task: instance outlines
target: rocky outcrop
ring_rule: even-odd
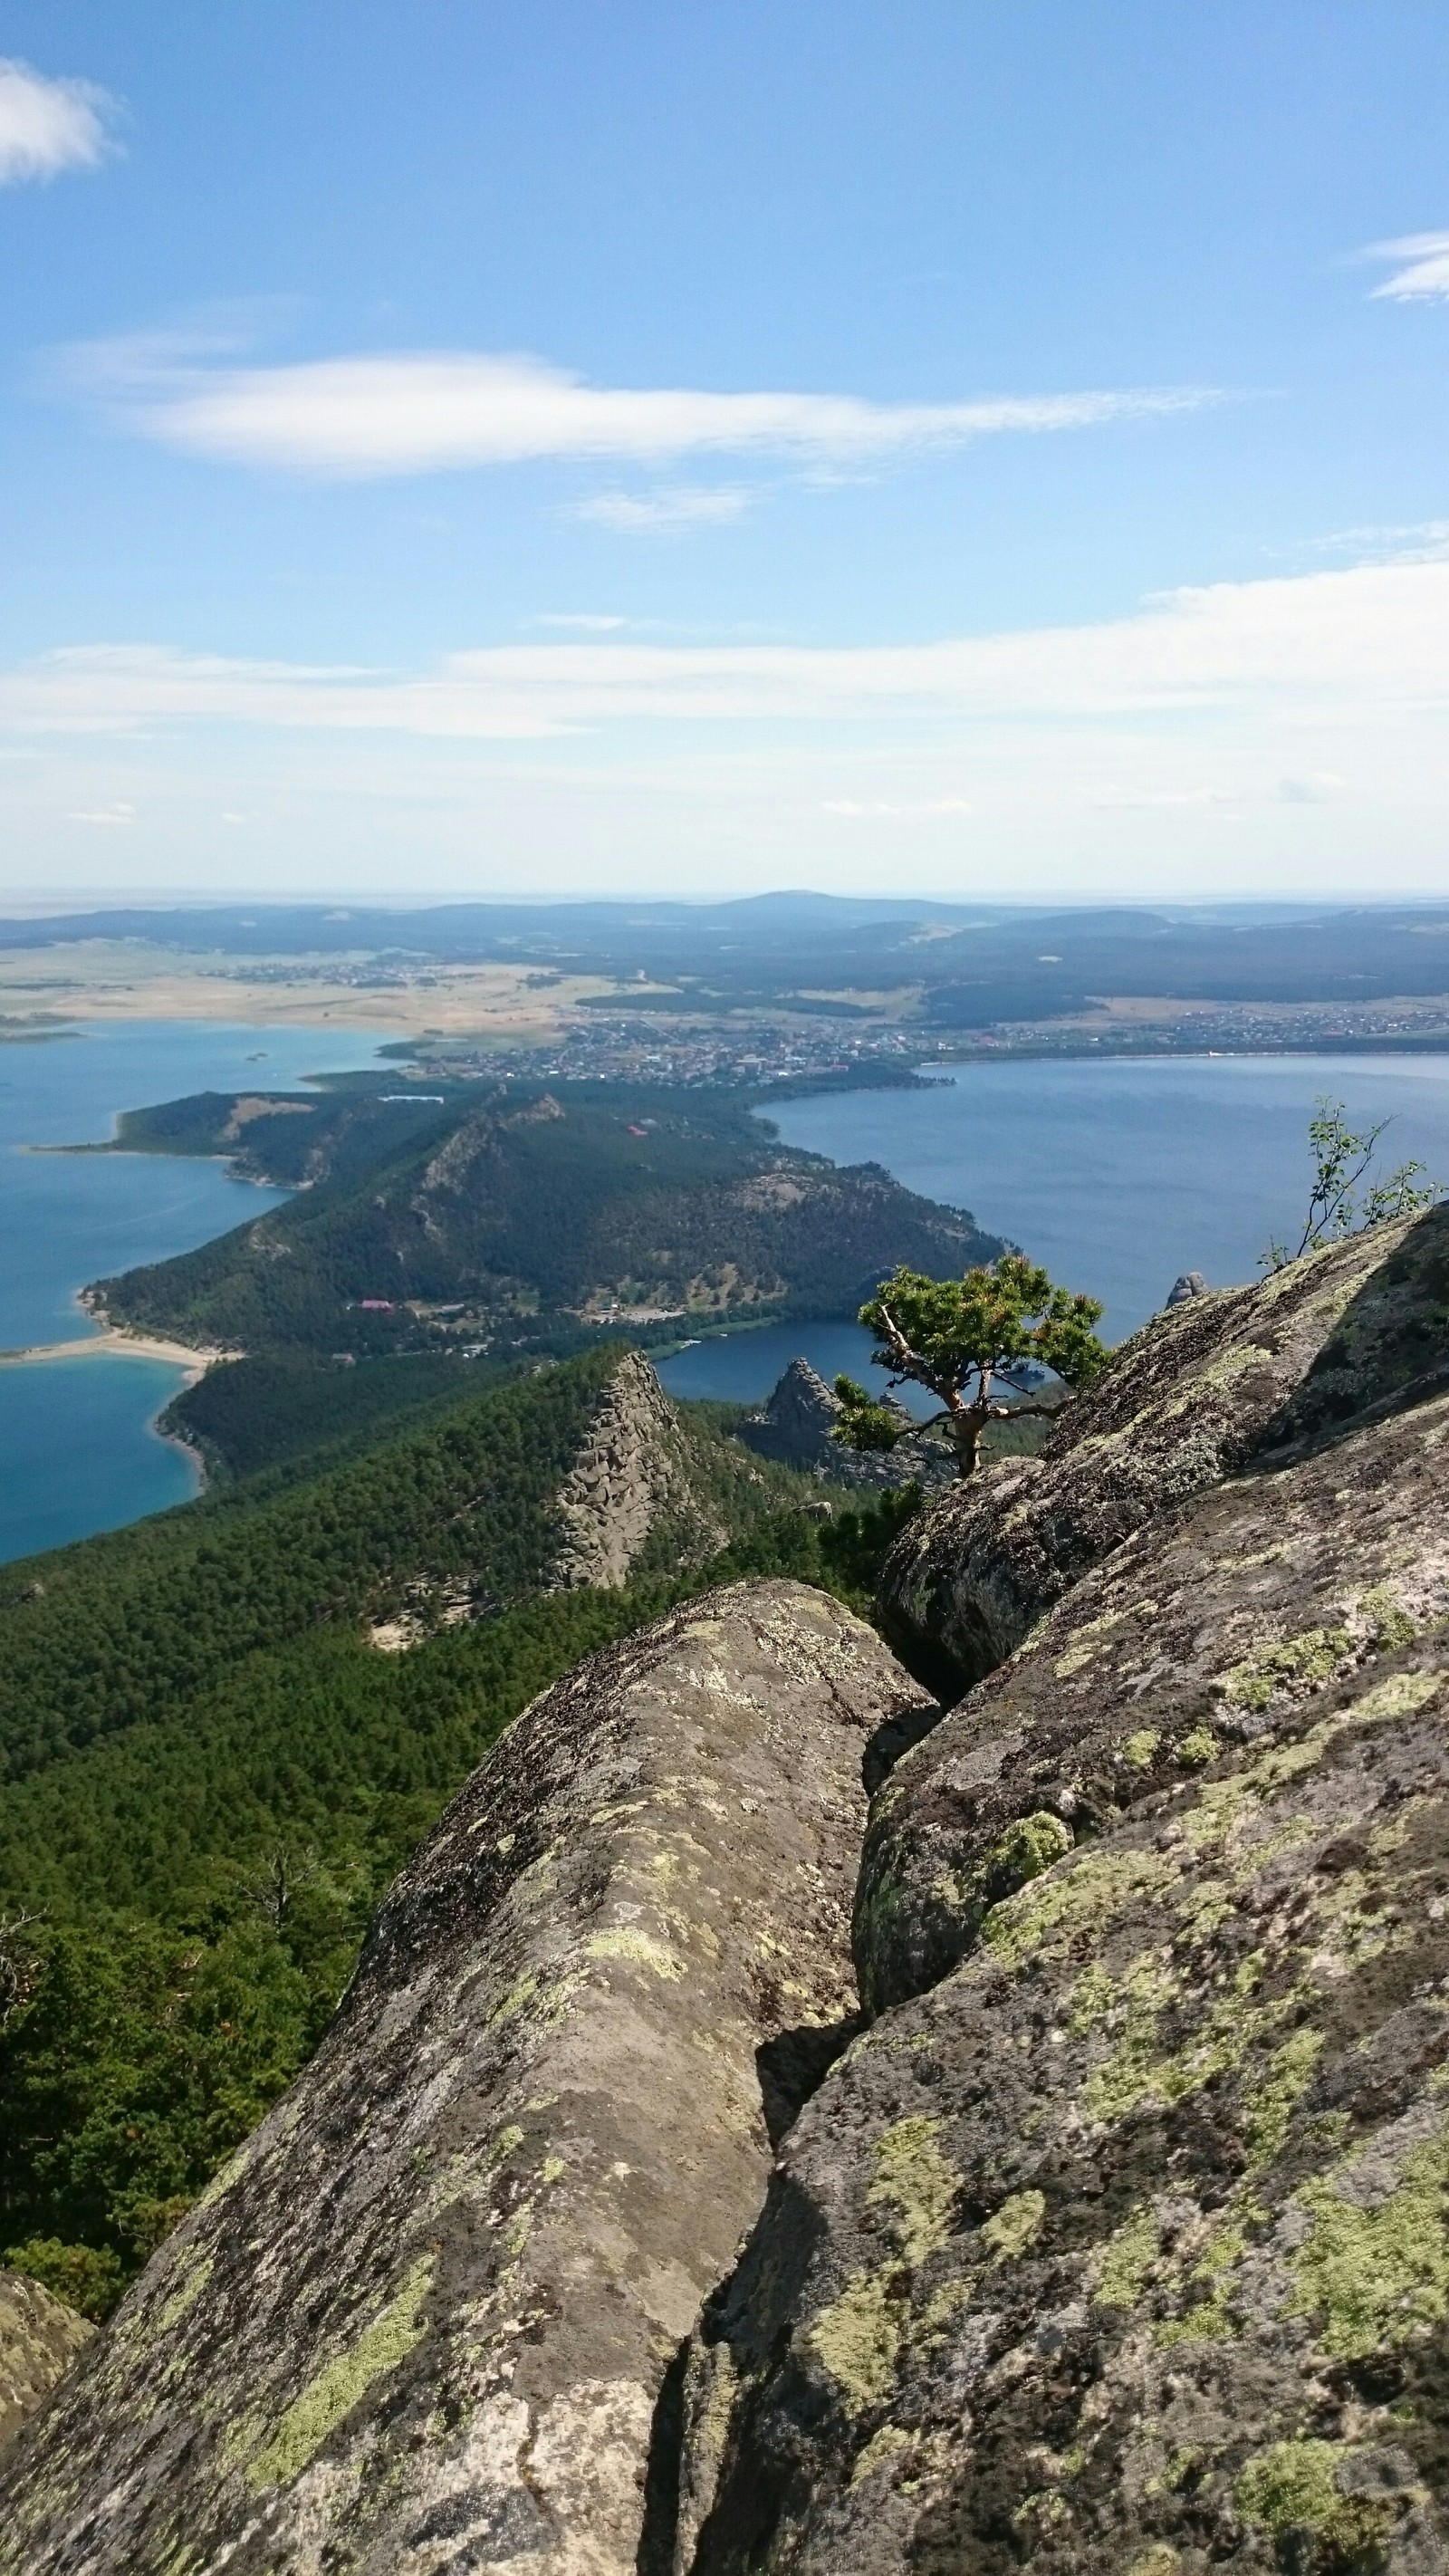
[[[1156,1317],[1119,1350],[1096,1388],[1073,1403],[1037,1458],[1008,1461],[944,1494],[904,1532],[887,1566],[881,1594],[882,1626],[898,1652],[943,1697],[954,1698],[1010,1654],[1045,1610],[1151,1517],[1233,1473],[1292,1454],[1449,1377],[1449,1206],[1336,1244],[1249,1288],[1207,1292]]]
[[[17,2272],[0,2271],[0,2450],[4,2449],[41,2405],[77,2355],[94,2336],[94,2327],[35,2281]]]
[[[452,2576],[484,2568],[550,2576],[627,2576],[650,2502],[652,2417],[675,2351],[760,2204],[772,2143],[845,2034],[855,2007],[846,1929],[864,1801],[862,1767],[881,1735],[918,1723],[923,1699],[869,1629],[821,1593],[769,1581],[713,1594],[591,1660],[522,1714],[383,1904],[340,2013],[313,2062],[151,2265],[46,2416],[43,2443],[22,2436],[0,2484],[0,2567],[9,2576],[348,2576]]]
[[[1203,1272],[1193,1270],[1178,1274],[1165,1302],[1166,1309],[1173,1309],[1197,1296],[1207,1293],[1208,1283]]]
[[[695,1557],[706,1557],[726,1542],[727,1526],[694,1493],[680,1439],[678,1419],[649,1363],[639,1353],[626,1353],[611,1376],[587,1441],[560,1492],[558,1507],[564,1533],[554,1580],[565,1589],[585,1585],[614,1586],[624,1584],[659,1523],[670,1514],[686,1527]]]
[[[857,1925],[863,1982],[880,2015],[829,2075],[784,2144],[766,2207],[732,2283],[709,2307],[687,2369],[679,2566],[697,2576],[965,2576],[1209,2576],[1429,2576],[1449,2561],[1449,1682],[1449,1395],[1363,1427],[1280,1470],[1218,1486],[1145,1529],[1078,1585],[1007,1664],[905,1758],[877,1796]]]
[[[909,1414],[892,1396],[884,1400],[906,1428],[906,1434],[890,1452],[860,1452],[843,1447],[833,1436],[842,1411],[840,1400],[807,1360],[796,1357],[782,1375],[762,1411],[739,1424],[738,1438],[758,1455],[798,1471],[864,1490],[883,1491],[914,1481],[934,1492],[956,1480],[955,1454],[938,1440],[911,1432]]]

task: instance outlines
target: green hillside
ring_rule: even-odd
[[[438,1102],[422,1094],[386,1099],[372,1082],[317,1095],[204,1096],[128,1116],[117,1143],[126,1150],[230,1154],[244,1171],[297,1189],[291,1202],[193,1252],[97,1285],[108,1312],[126,1326],[253,1353],[287,1350],[366,1356],[431,1347],[559,1348],[558,1336],[629,1310],[709,1319],[765,1312],[846,1315],[896,1263],[954,1273],[1002,1248],[968,1217],[908,1192],[876,1166],[844,1167],[775,1145],[737,1093],[589,1085],[550,1091],[471,1085]]]
[[[309,1472],[306,1459],[125,1531],[2,1570],[0,1587],[0,1748],[9,1782],[0,1819],[0,2053],[0,2254],[100,2312],[304,2061],[331,2015],[378,1897],[452,1792],[522,1705],[584,1655],[701,1585],[745,1573],[791,1570],[862,1603],[909,1497],[823,1523],[800,1507],[799,1483],[724,1439],[713,1408],[689,1408],[675,1435],[688,1497],[661,1522],[625,1588],[540,1592],[560,1539],[553,1498],[605,1396],[618,1353],[601,1350],[502,1385],[469,1386]],[[431,1587],[463,1577],[476,1615],[395,1654],[368,1643],[367,1622],[405,1599],[426,1629]],[[725,1551],[700,1564],[698,1528],[733,1532]]]

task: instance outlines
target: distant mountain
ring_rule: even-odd
[[[969,1216],[909,1192],[876,1165],[845,1167],[774,1144],[737,1094],[579,1086],[550,1090],[470,1086],[445,1095],[381,1093],[376,1084],[319,1095],[202,1096],[125,1118],[120,1149],[229,1154],[243,1171],[296,1188],[294,1200],[194,1252],[96,1284],[95,1296],[118,1324],[228,1349],[367,1353],[486,1346],[522,1347],[558,1329],[679,1316],[716,1321],[759,1313],[847,1315],[898,1262],[945,1275],[992,1257],[1003,1247]]]
[[[782,1008],[850,1013],[865,993],[891,1000],[893,1015],[941,1031],[1079,1012],[1089,998],[1109,995],[1228,1001],[1358,1001],[1449,992],[1449,907],[1419,904],[1016,907],[781,892],[724,903],[453,904],[397,911],[368,906],[280,905],[118,909],[0,922],[0,946],[13,951],[127,940],[204,957],[329,960],[346,972],[494,963],[644,984],[643,1002],[661,1009]]]

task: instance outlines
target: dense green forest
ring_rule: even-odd
[[[195,1251],[97,1284],[107,1311],[120,1324],[257,1355],[285,1351],[365,1357],[432,1348],[547,1349],[624,1309],[699,1317],[848,1313],[896,1263],[954,1273],[1001,1250],[967,1215],[911,1194],[876,1166],[843,1167],[775,1145],[739,1093],[654,1087],[467,1085],[437,1099],[392,1077],[395,1098],[372,1076],[311,1095],[205,1095],[127,1116],[117,1142],[122,1150],[229,1153],[246,1172],[297,1189],[293,1200]]]
[[[445,1585],[466,1580],[475,1615],[504,1608],[543,1581],[560,1545],[555,1496],[596,1412],[619,1353],[605,1348],[512,1382],[441,1400],[420,1421],[313,1475],[264,1478],[108,1536],[0,1568],[0,1778],[15,1780],[102,1736],[174,1713],[242,1657],[325,1625],[387,1619],[404,1608],[423,1624],[446,1603]],[[788,1479],[731,1442],[683,1427],[697,1519],[742,1528],[788,1489]],[[662,1573],[692,1552],[689,1532],[672,1527],[657,1538]]]
[[[818,1495],[729,1442],[719,1408],[687,1408],[678,1436],[691,1493],[731,1542],[705,1564],[676,1513],[622,1590],[541,1591],[559,1535],[551,1500],[595,1413],[616,1356],[603,1350],[509,1381],[443,1393],[400,1421],[353,1428],[334,1446],[135,1527],[0,1572],[0,1744],[10,1779],[0,1823],[0,2076],[0,2255],[98,2315],[303,2063],[337,2004],[376,1900],[450,1795],[522,1705],[581,1657],[703,1585],[749,1573],[792,1571],[863,1606],[912,1493],[821,1520]],[[466,1572],[478,1615],[392,1654],[367,1642],[365,1619],[431,1580]]]

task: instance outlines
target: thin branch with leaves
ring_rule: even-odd
[[[1440,1185],[1423,1180],[1427,1168],[1419,1161],[1408,1161],[1370,1183],[1360,1198],[1360,1186],[1368,1179],[1380,1141],[1393,1119],[1384,1117],[1360,1134],[1348,1126],[1345,1103],[1319,1094],[1308,1134],[1316,1169],[1299,1241],[1293,1247],[1273,1237],[1258,1262],[1260,1268],[1274,1273],[1309,1252],[1372,1227],[1425,1209],[1441,1195]]]

